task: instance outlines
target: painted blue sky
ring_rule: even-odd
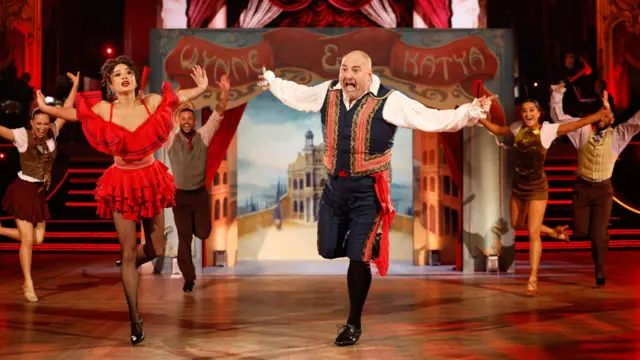
[[[241,204],[251,191],[256,198],[258,188],[266,188],[276,184],[279,177],[281,182],[287,183],[287,166],[293,162],[305,143],[305,132],[310,129],[314,135],[314,144],[320,144],[322,140],[320,113],[313,113],[301,112],[290,108],[279,101],[268,90],[249,102],[241,120],[238,130],[238,197]],[[392,194],[410,198],[412,186],[412,132],[407,129],[398,129],[395,139],[392,162],[393,183],[407,189],[408,194]]]

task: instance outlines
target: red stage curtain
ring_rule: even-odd
[[[358,11],[371,3],[371,0],[330,0],[328,2],[342,10],[347,11]]]
[[[277,7],[285,11],[297,11],[309,6],[312,0],[270,0],[271,3]]]
[[[220,127],[213,137],[208,149],[207,174],[207,187],[209,188],[226,153],[232,140],[236,133],[239,123],[248,103],[246,103],[225,112]]]
[[[225,4],[225,0],[189,0],[187,13],[188,21],[188,28],[201,28],[206,27]]]
[[[414,10],[418,13],[429,28],[450,28],[450,19],[452,15],[450,3],[450,0],[415,0],[415,6]]]
[[[285,10],[278,17],[265,27],[292,27],[311,28],[334,27],[346,28],[379,27],[376,23],[364,14],[361,10],[372,2],[372,0],[268,0],[272,5]],[[397,2],[391,1],[390,4],[393,9],[398,20],[397,27],[411,27],[412,20],[411,15],[414,5],[410,2]],[[238,21],[232,27],[239,27]]]
[[[275,25],[279,27],[323,28],[326,27],[353,28],[368,27],[376,27],[377,24],[360,11],[345,11],[337,9],[325,1],[314,0],[306,7],[298,11],[282,13],[271,25]]]
[[[372,0],[328,0],[329,3],[340,9],[344,11],[359,11],[364,7],[370,4]],[[271,3],[285,11],[297,11],[309,6],[312,0],[270,0]]]

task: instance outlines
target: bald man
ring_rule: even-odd
[[[361,314],[372,280],[369,262],[373,261],[382,277],[387,273],[389,257],[389,231],[394,212],[389,192],[391,152],[397,127],[416,129],[428,132],[455,132],[467,126],[472,126],[481,118],[485,118],[491,106],[491,98],[477,99],[454,110],[437,110],[431,109],[397,91],[385,87],[373,73],[370,56],[361,51],[353,51],[342,59],[338,80],[327,81],[312,87],[301,85],[275,77],[274,73],[265,69],[259,77],[259,85],[268,89],[285,104],[300,111],[320,112],[325,146],[324,164],[329,175],[320,201],[317,245],[319,254],[326,259],[348,257],[350,261],[347,277],[350,307],[348,320],[335,340],[337,346],[355,345],[361,335]]]

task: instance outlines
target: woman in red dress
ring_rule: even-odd
[[[134,345],[144,340],[143,323],[138,313],[137,295],[138,285],[137,267],[164,254],[165,209],[174,206],[175,187],[173,178],[165,165],[154,159],[153,153],[167,140],[174,125],[172,115],[173,107],[179,103],[197,97],[206,90],[208,83],[207,74],[198,66],[194,67],[192,75],[197,87],[175,92],[167,81],[162,86],[163,95],[149,94],[143,97],[139,96],[139,75],[132,61],[126,55],[106,61],[101,70],[102,80],[102,95],[98,92],[79,94],[76,100],[76,108],[66,109],[47,106],[41,92],[37,91],[37,100],[41,110],[51,115],[71,121],[81,121],[84,134],[91,145],[99,151],[114,156],[114,164],[108,168],[98,182],[94,193],[98,206],[97,213],[103,218],[113,218],[121,247],[122,262],[121,269],[123,287],[128,305],[131,324],[131,341]],[[146,241],[143,246],[137,247],[136,221],[142,221]]]

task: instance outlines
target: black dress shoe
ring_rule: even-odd
[[[596,277],[596,284],[598,287],[602,287],[605,286],[606,281],[604,276],[600,277]]]
[[[119,260],[115,262],[116,266],[120,267],[122,263],[122,262],[123,261]]]
[[[183,292],[192,292],[195,284],[193,283],[195,282],[185,282],[183,288]]]
[[[345,346],[350,346],[355,344],[359,339],[361,335],[361,329],[357,329],[352,325],[348,324],[341,327],[341,331],[335,340],[335,345],[340,347]]]

